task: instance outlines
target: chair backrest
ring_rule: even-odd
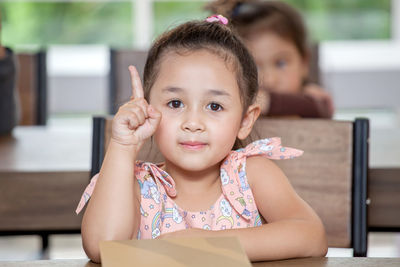
[[[296,191],[316,212],[324,223],[328,238],[328,246],[333,247],[353,247],[355,256],[366,256],[367,244],[367,217],[366,212],[368,156],[368,120],[358,118],[355,122],[345,121],[338,121],[315,119],[295,119],[291,120],[279,119],[268,119],[262,118],[257,123],[252,134],[253,140],[269,137],[278,136],[282,138],[284,146],[294,147],[305,151],[303,156],[293,160],[276,162],[286,174]]]
[[[19,98],[20,121],[19,125],[45,125],[47,118],[47,83],[46,60],[46,52],[41,51],[36,53],[20,53],[16,54],[17,62],[17,86]]]
[[[328,246],[333,247],[354,248],[354,256],[366,256],[367,246],[367,216],[366,212],[368,155],[368,119],[358,119],[354,122],[313,119],[277,119],[259,118],[248,142],[262,138],[273,137],[282,137],[283,145],[305,150],[304,156],[296,159],[276,162],[286,174],[297,192],[316,212],[324,223],[328,238]],[[98,117],[94,119],[93,160],[93,175],[99,171],[105,150],[111,127],[111,119]],[[162,161],[162,157],[150,139],[142,150],[139,159],[154,162]]]
[[[147,51],[141,50],[117,50],[111,49],[110,54],[110,74],[109,81],[110,79],[109,89],[110,94],[109,113],[111,114],[115,114],[120,106],[129,100],[131,96],[131,86],[130,75],[128,69],[128,65],[134,65],[137,69],[139,73],[142,80],[143,80],[143,74],[145,63],[147,56]]]

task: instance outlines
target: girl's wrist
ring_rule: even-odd
[[[139,145],[132,145],[122,144],[113,138],[111,136],[110,141],[110,142],[108,146],[108,149],[112,149],[120,152],[126,154],[128,156],[136,158],[136,155],[139,153],[140,147]]]

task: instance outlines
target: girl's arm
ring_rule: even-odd
[[[220,234],[227,235],[231,234],[237,236],[240,240],[245,249],[247,254],[252,261],[272,260],[299,257],[324,256],[327,251],[327,244],[324,227],[320,219],[308,204],[297,195],[284,174],[273,162],[268,159],[261,157],[251,157],[247,159],[246,169],[248,178],[259,212],[267,222],[260,227],[249,228],[245,229],[236,229],[225,231],[220,231]]]
[[[302,200],[296,193],[283,173],[273,162],[265,158],[259,157],[249,157],[247,161],[246,169],[249,182],[259,211],[268,223],[261,226],[248,228],[223,230],[219,231],[208,231],[200,229],[191,229],[168,234],[170,236],[234,236],[238,237],[246,252],[251,261],[259,261],[283,259],[299,257],[324,256],[327,251],[327,243],[324,228],[319,218],[307,203]]]
[[[130,67],[132,83],[132,99],[121,107],[113,118],[111,139],[101,168],[97,182],[90,201],[83,218],[82,225],[82,236],[83,246],[88,257],[95,262],[100,262],[99,242],[103,240],[120,240],[136,238],[140,222],[140,188],[134,176],[134,164],[138,153],[144,141],[150,137],[154,133],[158,126],[161,118],[161,114],[149,105],[143,97],[143,91],[138,73],[133,67]]]
[[[84,250],[90,259],[96,262],[100,262],[99,242],[103,240],[124,240],[136,237],[139,225],[140,213],[139,214],[140,199],[140,195],[138,183],[134,180],[134,162],[137,154],[117,142],[111,140],[99,174],[99,177],[83,218],[81,231]]]

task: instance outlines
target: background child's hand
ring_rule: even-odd
[[[130,146],[135,146],[139,149],[145,140],[153,135],[157,128],[161,119],[161,113],[148,104],[144,97],[143,90],[139,75],[135,67],[129,65],[130,76],[131,74],[132,95],[131,100],[120,107],[112,122],[112,134],[111,138],[119,144]]]
[[[305,86],[304,90],[304,94],[308,95],[319,101],[323,102],[324,104],[328,106],[329,111],[331,115],[334,113],[334,105],[333,100],[331,96],[328,92],[324,91],[323,88],[322,88],[316,84],[309,84]]]

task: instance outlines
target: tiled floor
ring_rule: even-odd
[[[0,237],[0,260],[35,260],[40,258],[40,238],[35,236],[20,236],[18,237]],[[50,259],[56,259],[87,258],[82,248],[80,235],[55,235],[50,237],[50,249],[47,257]],[[370,233],[369,237],[368,254],[369,257],[400,257],[400,233]],[[352,253],[351,249],[329,249],[328,256],[333,257],[351,257]]]

